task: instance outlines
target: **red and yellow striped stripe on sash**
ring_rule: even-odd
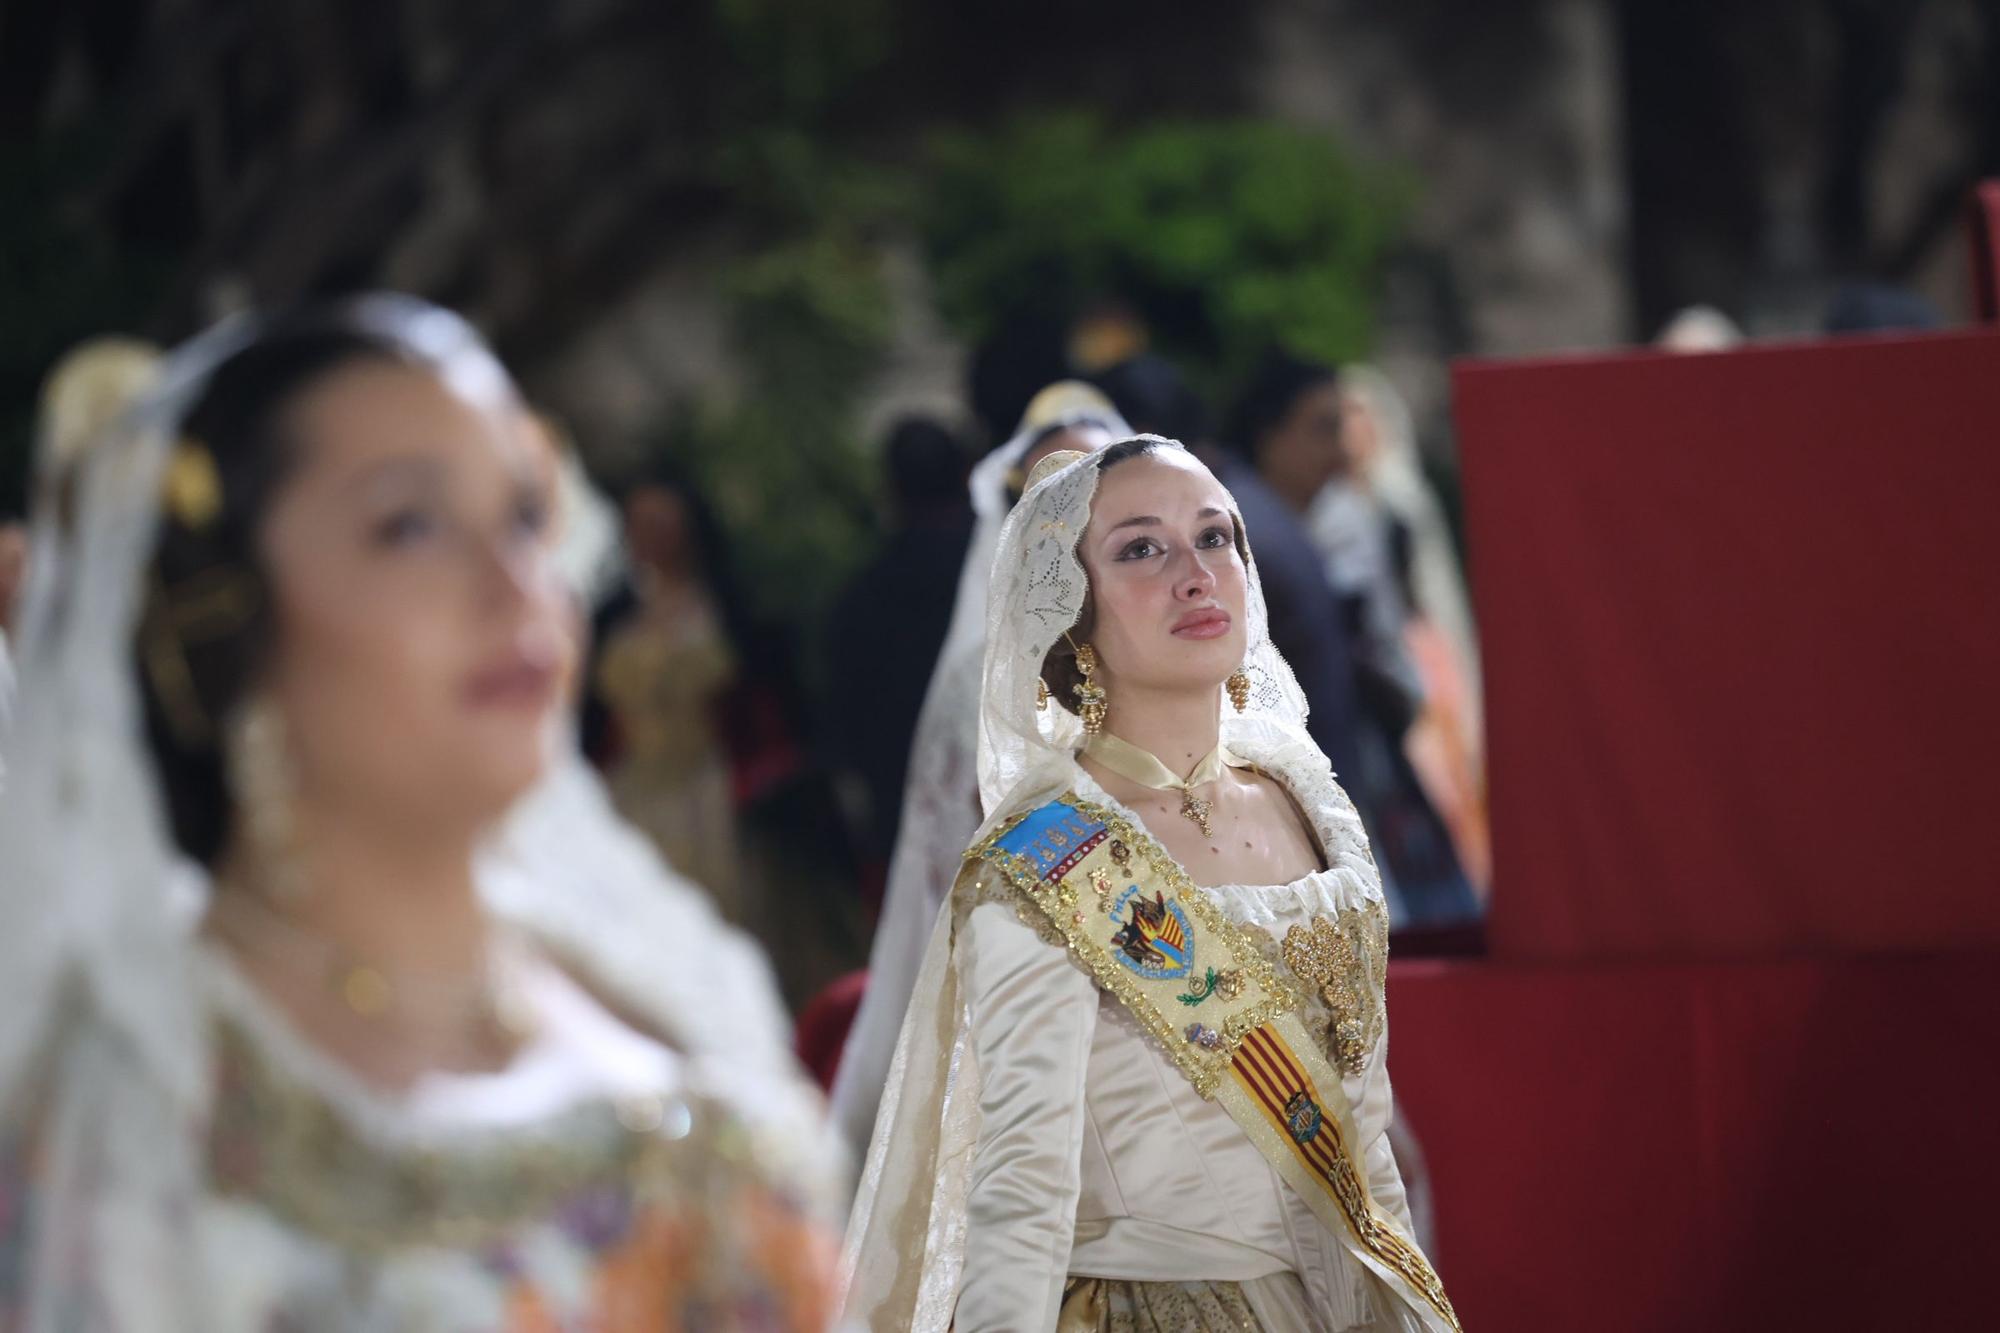
[[[1320,1105],[1313,1083],[1274,1024],[1264,1024],[1245,1035],[1229,1066],[1233,1077],[1288,1144],[1309,1175],[1336,1200],[1345,1219],[1365,1246],[1396,1271],[1453,1326],[1458,1327],[1456,1316],[1441,1283],[1425,1257],[1376,1214],[1354,1164],[1357,1145],[1345,1145],[1338,1115]],[[1303,1098],[1312,1106],[1312,1132],[1303,1138],[1293,1129],[1298,1098]]]

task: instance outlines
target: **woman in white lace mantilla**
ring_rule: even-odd
[[[1108,399],[1091,386],[1077,381],[1060,381],[1043,388],[1030,403],[1015,434],[977,464],[968,483],[976,524],[963,564],[949,628],[927,688],[913,740],[902,817],[887,876],[879,922],[870,953],[867,989],[844,1050],[830,1098],[835,1122],[857,1154],[866,1147],[897,1038],[933,924],[981,815],[976,764],[979,703],[988,610],[987,584],[1004,521],[1037,461],[1059,450],[1095,450],[1131,432]]]
[[[69,466],[61,504],[40,511],[18,655],[21,708],[4,750],[12,781],[0,818],[0,1329],[160,1333],[452,1329],[539,1333],[700,1327],[823,1330],[832,1311],[829,1211],[840,1184],[817,1101],[788,1057],[784,1019],[761,958],[614,817],[563,728],[577,626],[551,550],[554,472],[503,369],[462,320],[416,300],[379,297],[289,318],[232,321],[167,357],[159,378]]]
[[[980,792],[988,812],[933,935],[888,1080],[848,1236],[848,1316],[873,1329],[1444,1330],[1458,1327],[1442,1287],[1413,1240],[1387,1129],[1392,1113],[1383,1000],[1388,916],[1358,818],[1303,728],[1304,699],[1270,643],[1250,546],[1228,492],[1178,444],[1143,436],[1096,453],[1052,456],[1008,519],[994,566],[979,749]]]

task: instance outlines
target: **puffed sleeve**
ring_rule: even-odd
[[[1361,1166],[1373,1201],[1409,1235],[1412,1225],[1405,1187],[1392,1146],[1389,1130],[1395,1112],[1393,1093],[1383,1052],[1378,1052],[1363,1077],[1361,1098],[1355,1105],[1356,1127],[1363,1141]]]
[[[960,941],[962,978],[981,1077],[980,1126],[968,1190],[965,1257],[955,1321],[957,1333],[1049,1329],[1055,1326],[1070,1254],[1079,1189],[1086,1069],[1097,1013],[1096,989],[1065,953],[1022,923],[1007,903],[985,903],[969,911]]]

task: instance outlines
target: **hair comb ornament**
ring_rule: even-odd
[[[202,531],[213,522],[221,510],[223,501],[221,482],[213,456],[205,446],[193,439],[183,439],[176,446],[169,460],[163,481],[163,500],[168,511],[181,526],[191,531]]]

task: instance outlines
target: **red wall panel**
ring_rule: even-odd
[[[1489,935],[1495,956],[1538,959],[1690,958],[2000,945],[2000,874],[1994,846],[2000,782],[2000,332],[1898,339],[1865,339],[1697,356],[1653,354],[1456,368],[1455,387],[1472,569],[1486,665],[1496,883]]]

